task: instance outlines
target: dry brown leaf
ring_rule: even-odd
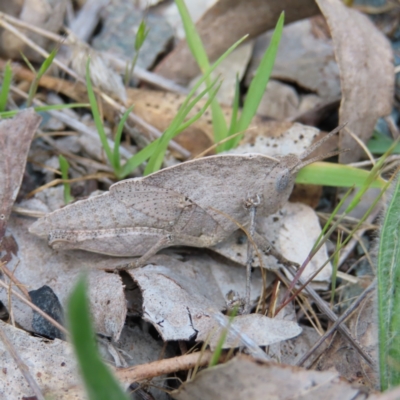
[[[214,61],[234,43],[248,33],[250,37],[255,37],[261,33],[274,28],[281,12],[285,11],[285,22],[288,23],[317,14],[319,12],[314,1],[310,0],[283,0],[221,0],[208,10],[198,22],[196,26],[210,60]],[[181,41],[172,53],[167,56],[157,67],[155,72],[163,76],[185,85],[193,78],[199,74],[199,69],[185,41]]]
[[[143,301],[143,318],[153,324],[164,340],[189,340],[193,338],[197,341],[207,341],[213,350],[221,335],[222,329],[213,316],[221,310],[225,309],[229,291],[235,291],[239,297],[244,297],[245,291],[245,269],[232,263],[225,263],[219,262],[205,255],[196,254],[196,257],[190,257],[183,262],[171,257],[163,255],[156,256],[151,260],[152,264],[142,268],[127,271],[138,285],[142,293]],[[259,345],[267,345],[297,336],[301,331],[300,327],[294,322],[268,318],[258,314],[250,314],[236,317],[232,325]],[[261,279],[258,271],[253,277],[252,292],[252,301],[255,301],[260,292]],[[234,334],[229,334],[223,347],[236,347],[240,344]]]
[[[83,268],[89,269],[88,275],[89,279],[89,298],[96,331],[110,337],[118,338],[124,325],[126,314],[126,302],[120,276],[95,269],[97,268],[114,268],[124,259],[113,259],[101,257],[85,252],[63,252],[51,250],[44,242],[33,237],[28,231],[28,227],[32,222],[29,218],[11,216],[6,234],[14,239],[15,244],[13,254],[5,254],[11,260],[6,267],[13,272],[15,268],[14,277],[25,286],[27,290],[33,290],[45,285],[50,286],[58,297],[62,305],[66,304],[67,299]],[[11,306],[16,322],[25,329],[32,331],[32,309],[16,298],[11,297]],[[0,300],[9,309],[9,298],[5,289],[0,288]],[[2,251],[8,250],[3,248]]]
[[[17,114],[14,118],[1,121],[0,124],[0,216],[0,245],[4,236],[7,224],[12,207],[16,199],[21,183],[31,142],[42,118],[31,109],[28,109]]]
[[[391,112],[394,89],[394,75],[393,56],[391,46],[388,40],[375,26],[368,17],[353,9],[347,7],[339,0],[316,0],[317,3],[326,19],[330,29],[334,45],[336,59],[339,64],[342,95],[342,99],[339,111],[339,124],[348,123],[347,127],[365,142],[372,136],[374,127],[378,118],[387,115]],[[340,154],[339,158],[342,163],[356,162],[364,152],[357,142],[349,135],[343,132],[340,141],[340,149],[348,148],[352,150],[345,153]]]
[[[266,218],[259,216],[257,218],[257,231],[268,239],[284,257],[292,261],[302,264],[313,247],[321,231],[321,229],[318,218],[313,209],[301,203],[287,203],[277,213]],[[247,258],[247,239],[245,234],[241,231],[237,231],[227,240],[213,247],[213,250],[233,261],[245,265]],[[307,266],[303,274],[304,278],[308,278],[316,272],[325,262],[328,259],[326,247],[322,246]],[[313,285],[318,288],[326,289],[326,284],[330,281],[331,273],[331,265],[329,262],[313,280]],[[262,255],[263,262],[263,266],[269,269],[278,269],[279,265],[274,257]],[[257,256],[253,262],[253,267],[259,267],[260,263]]]
[[[300,358],[308,352],[320,337],[320,335],[313,327],[300,325],[302,329],[302,333],[297,337],[281,343],[279,344],[281,352],[280,357],[280,362],[284,364],[295,365]],[[304,368],[310,368],[318,357],[325,351],[328,345],[325,341],[310,357],[304,364]]]
[[[185,99],[184,95],[159,91],[140,89],[128,89],[128,105],[135,105],[135,112],[141,117],[161,131],[164,131],[170,124],[177,113],[180,106]],[[207,109],[203,115],[183,132],[177,136],[174,140],[190,151],[194,156],[206,150],[214,144],[214,138],[211,115],[210,109]],[[265,121],[261,117],[255,116],[249,130],[246,132],[244,141],[250,141],[254,138],[259,136],[268,137],[278,137],[288,130],[294,123],[286,122]],[[230,106],[222,105],[222,109],[228,125],[231,119],[232,109]],[[189,116],[195,115],[205,103],[202,99],[194,107]],[[254,148],[251,152],[255,152]]]
[[[287,129],[277,129],[274,134],[260,130],[255,130],[249,131],[243,139],[238,147],[229,151],[229,153],[234,154],[259,153],[268,156],[294,154],[299,155],[312,145],[320,131],[316,128],[307,126],[297,123],[275,123],[272,128],[280,126]]]
[[[50,341],[32,336],[28,333],[22,330],[0,321],[0,328],[7,337],[38,384],[44,395],[61,400],[80,400],[86,398],[82,389],[78,391],[74,391],[74,396],[68,396],[69,389],[81,384],[76,363],[71,345],[64,341],[57,339]],[[32,397],[34,393],[31,389],[14,360],[9,353],[3,342],[0,340],[0,364],[2,368],[2,378],[0,382],[0,398],[6,400],[36,398]]]
[[[184,383],[179,390],[175,391],[172,395],[176,400],[190,400],[211,399],[215,400],[230,399],[234,400],[239,399],[255,400],[264,399],[284,400],[288,399],[305,400],[318,400],[322,399],[339,400],[363,400],[367,397],[362,391],[352,387],[349,383],[339,377],[336,372],[321,372],[309,370],[262,361],[256,361],[244,355],[240,355],[227,363],[219,366],[202,371],[191,381]]]

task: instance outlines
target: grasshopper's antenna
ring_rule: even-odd
[[[301,169],[305,166],[324,159],[329,158],[342,153],[349,151],[351,149],[345,149],[343,150],[338,150],[329,152],[306,160],[302,162],[295,166],[294,167],[291,171],[291,172],[295,174]]]
[[[308,148],[300,155],[300,159],[303,160],[306,158],[314,151],[333,136],[347,125],[347,123],[344,123],[333,130],[329,133],[323,138],[312,145]],[[328,155],[331,153],[326,154],[323,158],[326,158],[333,155]],[[323,159],[322,158],[318,158],[321,159]],[[313,160],[316,161],[318,160]]]

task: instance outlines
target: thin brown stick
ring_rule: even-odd
[[[204,157],[206,154],[220,145],[225,143],[230,140],[238,136],[247,132],[248,131],[257,129],[257,127],[251,127],[246,130],[238,132],[229,136],[224,139],[220,140],[219,142],[215,143],[191,159],[193,159],[193,160]],[[266,158],[270,158],[275,161],[279,162],[279,160],[273,157],[268,157]]]
[[[334,312],[330,308],[326,303],[317,293],[310,285],[304,287],[304,291],[308,293],[313,299],[318,307],[331,321],[335,323],[338,318]],[[374,365],[374,360],[366,352],[363,348],[361,344],[354,338],[348,328],[342,323],[338,325],[338,329],[350,342],[359,353],[370,365]],[[291,267],[286,267],[292,275],[296,275],[296,271]],[[284,274],[280,271],[275,271],[281,278]],[[304,280],[301,276],[299,280],[301,284],[304,284]]]
[[[353,139],[355,141],[356,141],[359,146],[365,153],[369,159],[372,165],[375,166],[376,162],[372,154],[368,148],[362,140],[353,132],[346,126],[344,129],[344,131],[348,133]]]
[[[40,211],[32,210],[14,205],[12,208],[12,212],[23,216],[27,216],[36,218],[40,218],[46,215],[48,213]]]
[[[41,390],[31,374],[27,365],[23,361],[12,344],[8,339],[5,333],[0,326],[0,339],[3,343],[14,360],[25,379],[28,383],[37,399],[40,400],[46,400],[42,393]]]
[[[6,265],[2,264],[1,266],[0,264],[0,269],[10,280],[24,295],[28,300],[31,300],[30,296],[26,288],[24,287],[27,286],[23,284],[15,277],[14,272],[9,270]]]
[[[65,37],[56,34],[49,31],[28,23],[3,12],[0,12],[0,18],[1,18],[13,24],[14,25],[24,29],[30,30],[30,31],[38,34],[56,42],[60,43],[64,41]]]
[[[4,18],[0,18],[0,26],[12,33],[28,46],[40,54],[45,59],[49,57],[49,53],[34,42],[8,22]],[[134,113],[130,111],[128,118],[129,121],[136,124],[149,134],[154,138],[158,138],[162,136],[161,132],[153,126]],[[97,88],[94,88],[95,92],[101,96],[103,100],[107,102],[113,109],[123,114],[127,111],[126,107],[119,104]],[[85,84],[85,80],[74,71],[65,65],[56,58],[54,58],[53,63],[62,70],[78,81]],[[191,156],[190,152],[172,140],[168,143],[168,147],[180,153],[183,157],[188,158]]]
[[[307,359],[311,356],[330,335],[337,329],[339,325],[347,319],[358,307],[364,299],[371,291],[375,289],[376,285],[376,280],[366,289],[365,289],[361,295],[351,305],[337,320],[332,326],[331,328],[327,330],[323,336],[321,336],[308,352],[299,359],[295,365],[302,366]]]
[[[173,81],[138,66],[135,66],[133,73],[138,79],[151,84],[165,90],[178,93],[187,94],[189,90],[179,85]],[[51,32],[16,18],[4,13],[0,13],[0,17],[14,25],[38,34],[56,42],[61,43],[65,42],[66,37]],[[112,65],[121,71],[125,71],[126,64],[130,60],[124,60],[112,53],[104,52],[100,52],[105,58],[109,60]],[[67,33],[75,29],[65,29]],[[64,45],[69,45],[69,43],[64,43]],[[79,37],[75,32],[73,33]]]
[[[127,368],[120,368],[116,369],[115,373],[119,380],[125,383],[129,383],[153,378],[162,375],[191,369],[197,366],[200,367],[208,365],[211,360],[213,353],[208,350],[202,353],[198,352],[152,362],[151,363],[139,365]]]
[[[40,187],[35,189],[26,195],[26,198],[30,198],[32,197],[39,192],[40,192],[50,187],[52,187],[56,186],[60,184],[69,183],[81,182],[82,181],[97,179],[107,177],[107,178],[114,177],[110,174],[106,173],[94,173],[96,174],[91,174],[84,176],[76,178],[66,179],[62,179],[58,178],[45,184]]]
[[[38,307],[21,295],[12,289],[11,288],[11,293],[38,313],[44,318],[54,325],[54,326],[66,335],[70,335],[69,334],[65,327],[60,324]],[[9,293],[9,290],[8,286],[5,282],[0,279],[0,286],[4,287]]]

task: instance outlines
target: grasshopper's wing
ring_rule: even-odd
[[[228,155],[212,156],[190,161],[159,171],[144,178],[147,184],[178,192],[185,196],[189,196],[192,201],[204,210],[228,233],[238,228],[237,222],[241,224],[247,223],[249,218],[248,211],[244,206],[246,199],[258,195],[262,196],[265,186],[270,182],[273,189],[274,180],[269,175],[274,166],[278,164],[278,160],[272,160],[259,154],[248,154],[244,155]],[[260,208],[265,205],[261,203]]]
[[[42,237],[46,237],[54,231],[61,231],[70,233],[83,231],[92,233],[111,229],[145,227],[164,228],[168,226],[170,221],[174,221],[179,216],[180,212],[187,204],[184,197],[171,190],[144,187],[139,180],[128,180],[112,186],[110,192],[73,203],[51,213],[35,222],[30,228],[31,232]]]
[[[209,235],[213,235],[216,231],[218,223],[207,212],[194,202],[190,198],[171,189],[160,188],[156,186],[148,185],[144,182],[134,180],[117,183],[110,188],[110,193],[127,207],[140,212],[155,220],[167,222],[169,226],[168,230],[191,236]]]
[[[172,190],[147,185],[139,181],[134,180],[130,181],[128,180],[112,185],[110,191],[111,195],[126,206],[158,220],[174,222],[177,219],[185,208],[193,204],[190,199]]]

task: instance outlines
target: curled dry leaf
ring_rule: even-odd
[[[59,299],[62,305],[66,303],[68,296],[78,278],[82,268],[89,268],[89,298],[96,332],[101,333],[114,339],[118,339],[124,324],[126,315],[126,302],[120,277],[115,274],[108,274],[95,268],[113,268],[122,260],[118,259],[111,259],[84,252],[54,252],[49,247],[30,235],[28,230],[31,220],[24,218],[12,216],[6,234],[14,239],[16,250],[7,256],[12,259],[7,265],[10,271],[15,271],[14,275],[18,281],[27,286],[27,290],[33,290],[45,285],[50,286]],[[11,306],[16,322],[24,328],[32,332],[32,309],[17,299],[11,296]],[[0,288],[0,300],[9,308],[9,298],[5,289]]]
[[[209,58],[212,62],[234,43],[245,35],[254,37],[270,29],[274,28],[281,12],[285,9],[285,22],[288,23],[317,14],[318,10],[314,1],[310,0],[272,0],[267,2],[263,0],[220,0],[203,15],[195,26],[202,40]],[[193,78],[199,74],[199,69],[184,39],[157,67],[156,72],[163,76],[185,85]]]
[[[179,390],[175,391],[172,395],[174,399],[180,400],[215,399],[241,399],[256,400],[268,398],[280,400],[295,398],[299,400],[318,400],[326,398],[334,400],[360,400],[368,398],[361,390],[354,388],[347,382],[339,377],[336,372],[321,372],[286,366],[260,360],[256,361],[244,355],[240,355],[227,363],[216,367],[207,369],[198,373],[194,379],[183,384]]]
[[[21,183],[31,142],[36,131],[41,121],[41,117],[35,113],[33,109],[28,109],[17,114],[14,118],[0,121],[0,126],[0,220],[0,245],[4,236],[7,223],[13,205],[16,199]]]
[[[394,76],[393,56],[390,43],[371,21],[367,16],[362,14],[358,11],[345,6],[340,0],[316,0],[317,3],[326,19],[330,29],[334,46],[336,59],[339,65],[342,95],[342,99],[339,111],[339,124],[348,123],[347,127],[359,137],[365,143],[372,135],[374,127],[378,118],[387,115],[391,112],[394,90]],[[352,150],[341,154],[339,158],[341,162],[346,163],[357,161],[364,151],[351,136],[342,131],[340,142],[340,149],[348,148]]]
[[[194,338],[198,341],[208,341],[212,349],[215,347],[220,337],[222,330],[212,315],[226,308],[226,298],[230,290],[236,291],[239,296],[243,296],[245,291],[245,269],[229,263],[225,264],[212,259],[204,255],[198,255],[182,262],[170,257],[160,255],[151,260],[152,264],[140,269],[127,271],[137,283],[142,293],[143,299],[143,318],[153,324],[164,340],[188,340]],[[259,345],[268,345],[297,336],[302,329],[294,322],[271,319],[258,314],[237,316],[232,325]],[[253,277],[252,294],[253,302],[260,292],[261,279],[258,274]],[[229,335],[223,347],[235,347],[240,344],[234,335]]]

